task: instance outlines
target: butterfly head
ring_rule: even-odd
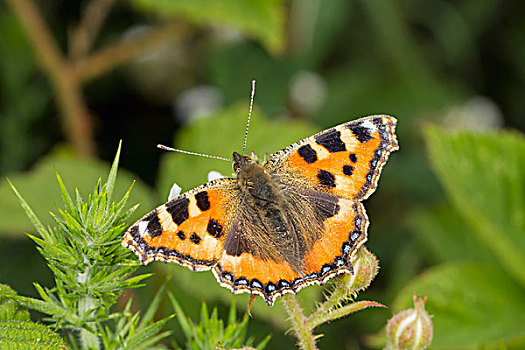
[[[250,157],[242,155],[236,152],[233,152],[233,162],[234,160],[233,169],[237,175],[246,165],[254,163],[252,159]]]

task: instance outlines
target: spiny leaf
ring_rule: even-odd
[[[9,322],[0,322],[0,348],[8,350],[11,349],[37,349],[48,350],[67,349],[66,345],[60,336],[52,331],[47,327],[43,325],[34,323],[27,321],[11,321]]]
[[[26,214],[33,225],[42,236],[46,237],[50,235],[38,218],[26,201],[23,198],[8,178],[7,180],[9,184],[9,185],[16,196],[20,204],[26,213]]]
[[[4,284],[0,284],[0,322],[7,321],[30,321],[29,314],[26,308],[21,307],[21,305],[15,300],[9,296],[18,295],[12,288]]]
[[[110,172],[108,176],[106,187],[107,193],[108,194],[107,198],[108,204],[111,200],[112,195],[115,187],[117,171],[118,169],[118,165],[120,157],[121,148],[122,144],[122,140],[120,140],[119,143],[118,147]]]
[[[172,332],[165,332],[158,334],[168,321],[174,317],[174,315],[171,315],[164,318],[145,327],[140,327],[136,333],[131,336],[127,339],[128,343],[127,344],[126,349],[142,349],[145,347],[150,345],[148,340],[152,338],[158,338],[156,339],[167,337]]]

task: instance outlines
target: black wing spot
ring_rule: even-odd
[[[166,204],[166,209],[171,216],[173,220],[177,226],[181,225],[183,222],[189,218],[189,209],[188,211],[189,199],[187,198],[179,198]]]
[[[207,232],[215,238],[219,238],[223,236],[224,232],[223,231],[223,226],[217,221],[213,219],[210,219],[207,226]]]
[[[162,228],[159,218],[157,214],[157,210],[154,210],[143,220],[148,221],[147,229],[147,233],[152,237],[150,238],[154,238],[161,235],[163,231]]]
[[[331,153],[346,151],[346,147],[344,143],[341,139],[341,133],[335,129],[330,131],[322,134],[316,137],[316,143],[324,147]]]
[[[353,166],[349,165],[344,165],[343,168],[343,173],[348,176],[351,176],[353,172],[354,168]]]
[[[357,157],[355,153],[351,153],[349,156],[350,161],[354,163],[358,162],[357,161]]]
[[[324,170],[320,170],[317,176],[320,182],[320,184],[328,187],[332,188],[336,187],[335,178],[335,176],[330,172]]]
[[[177,233],[176,233],[180,240],[185,240],[186,236],[183,231],[177,231]]]
[[[190,241],[194,243],[195,244],[199,244],[201,240],[201,239],[196,233],[192,233],[192,235],[190,237]]]
[[[197,194],[195,196],[197,203],[196,203],[198,208],[202,211],[206,211],[210,209],[210,204],[207,191],[202,191],[204,192],[200,192]]]
[[[369,129],[360,125],[351,125],[347,127],[349,128],[360,143],[364,143],[369,141],[372,137]]]
[[[312,147],[308,144],[302,146],[298,149],[298,153],[306,162],[310,164],[315,162],[318,158],[315,150],[311,148]]]

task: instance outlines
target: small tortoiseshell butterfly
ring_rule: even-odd
[[[309,284],[322,284],[332,277],[342,273],[353,273],[351,259],[356,250],[366,241],[369,222],[362,201],[370,196],[376,188],[381,171],[391,152],[399,149],[395,133],[396,119],[386,115],[375,115],[352,121],[330,128],[287,147],[274,154],[261,167],[249,157],[233,152],[233,168],[237,177],[216,179],[183,194],[158,207],[131,226],[124,236],[122,245],[132,250],[144,265],[155,260],[177,263],[195,271],[212,270],[218,282],[236,293],[249,293],[262,296],[270,307],[277,297],[285,293],[295,293]]]

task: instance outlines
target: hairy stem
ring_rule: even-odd
[[[341,287],[336,287],[330,294],[325,301],[320,304],[313,313],[309,316],[305,322],[309,327],[314,328],[319,325],[331,319],[332,310],[338,307],[340,303],[344,300],[348,298],[348,292],[345,288]]]
[[[292,324],[292,328],[299,342],[299,345],[302,350],[316,350],[315,341],[311,328],[307,327],[306,322],[306,318],[295,296],[291,294],[286,294],[282,297],[286,309],[289,315]]]
[[[100,343],[97,335],[85,328],[80,328],[79,335],[80,343],[83,349],[100,349]],[[78,302],[78,312],[80,317],[88,316],[93,310],[96,306],[96,300],[89,296],[84,295],[79,297]],[[91,329],[96,329],[96,322],[91,322],[87,324]]]
[[[88,328],[96,330],[96,322],[89,322],[86,327],[80,328],[79,335],[80,343],[83,349],[100,349],[100,343],[96,334],[90,331]],[[89,295],[85,294],[78,297],[77,305],[78,319],[83,320],[90,317],[97,305],[97,301]],[[77,273],[77,282],[86,286],[88,285],[91,277],[92,268],[87,266],[83,273]]]

